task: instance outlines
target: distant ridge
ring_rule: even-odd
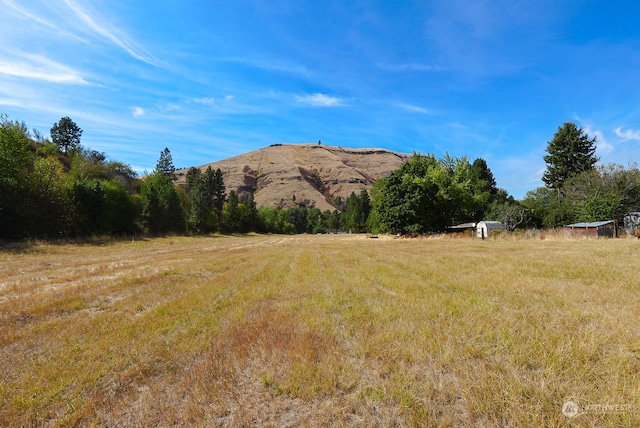
[[[222,171],[227,191],[234,190],[242,197],[252,193],[258,206],[281,207],[285,208],[299,206],[314,207],[323,210],[335,210],[334,200],[339,196],[344,200],[354,191],[357,195],[364,189],[368,190],[377,179],[384,177],[407,161],[411,155],[398,153],[383,149],[355,149],[315,144],[275,144],[258,150],[223,160],[199,166],[203,172],[210,165],[214,170],[218,168]],[[175,171],[179,184],[185,182],[188,168]]]

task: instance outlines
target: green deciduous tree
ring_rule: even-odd
[[[568,224],[573,222],[575,218],[573,208],[570,200],[566,198],[559,199],[557,195],[557,190],[544,187],[540,187],[527,193],[526,196],[520,203],[527,209],[529,224],[534,227],[539,227],[552,228]]]
[[[77,234],[87,235],[94,234],[99,234],[104,232],[104,217],[106,213],[105,207],[106,205],[106,192],[99,179],[89,181],[79,181],[73,184],[72,197],[74,205],[74,219],[73,223]]]
[[[573,177],[566,182],[564,191],[567,199],[572,202],[577,220],[582,221],[617,220],[621,223],[625,214],[632,211],[638,211],[640,207],[640,171],[636,165],[624,166],[616,164],[601,165]]]
[[[118,235],[123,234],[130,234],[136,232],[137,228],[136,224],[136,220],[139,215],[139,211],[134,198],[129,192],[124,184],[118,179],[111,180],[102,182],[106,197],[104,208],[105,212],[103,216],[103,229],[105,233]]]
[[[440,161],[432,155],[415,155],[399,169],[393,172],[387,177],[375,183],[372,189],[372,198],[374,210],[372,225],[376,223],[380,230],[396,233],[418,233],[442,231],[447,226],[474,220],[479,220],[491,200],[491,194],[495,185],[490,178],[488,167],[479,162],[474,170],[466,157],[454,158],[446,154]]]
[[[33,169],[34,157],[31,148],[31,144],[25,124],[17,122],[10,121],[6,115],[0,115],[0,236],[20,235],[24,234],[24,218],[21,212],[27,203],[25,193],[28,187],[28,177]]]
[[[434,226],[428,215],[438,190],[436,185],[426,180],[429,169],[439,167],[437,160],[433,155],[425,155],[415,154],[402,167],[394,171],[387,177],[376,181],[372,188],[372,199],[373,207],[377,214],[378,221],[382,231],[396,233],[414,233],[429,230]]]
[[[62,165],[56,158],[50,157],[43,158],[37,157],[34,161],[34,166],[29,177],[29,184],[27,192],[28,204],[20,211],[24,218],[30,220],[27,233],[37,236],[59,237],[68,233],[73,219],[74,207],[69,186],[69,181]]]

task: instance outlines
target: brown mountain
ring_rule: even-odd
[[[364,189],[369,190],[373,183],[401,166],[411,156],[382,149],[351,149],[314,144],[277,144],[258,150],[198,167],[203,171],[210,165],[213,169],[221,168],[227,192],[234,190],[242,197],[253,192],[257,206],[287,207],[302,206],[318,208],[324,210],[335,210],[334,201],[338,196],[344,200],[354,191],[357,195]],[[176,170],[179,184],[185,182],[187,169]]]

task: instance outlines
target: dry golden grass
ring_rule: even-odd
[[[17,426],[471,426],[640,426],[640,275],[637,264],[640,244],[637,240],[496,239],[368,239],[364,235],[266,236],[158,239],[135,242],[105,242],[92,245],[33,245],[0,251],[0,425]],[[578,403],[579,414],[571,419],[561,412],[566,401]]]

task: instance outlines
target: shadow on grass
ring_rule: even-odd
[[[0,239],[0,253],[6,253],[19,254],[39,252],[37,248],[47,246],[65,246],[67,245],[96,247],[112,245],[118,243],[128,242],[149,241],[152,237],[141,235],[130,235],[128,236],[96,236],[71,238],[67,237],[63,238],[27,238],[12,240],[8,240]]]
[[[147,242],[156,239],[176,239],[180,238],[205,239],[231,237],[249,237],[258,235],[257,233],[239,234],[241,233],[225,234],[216,233],[203,235],[139,234],[115,236],[97,236],[75,237],[51,238],[35,238],[9,239],[0,239],[0,253],[23,254],[32,254],[40,252],[45,253],[44,246],[68,246],[66,245],[81,246],[100,247],[129,242]]]

